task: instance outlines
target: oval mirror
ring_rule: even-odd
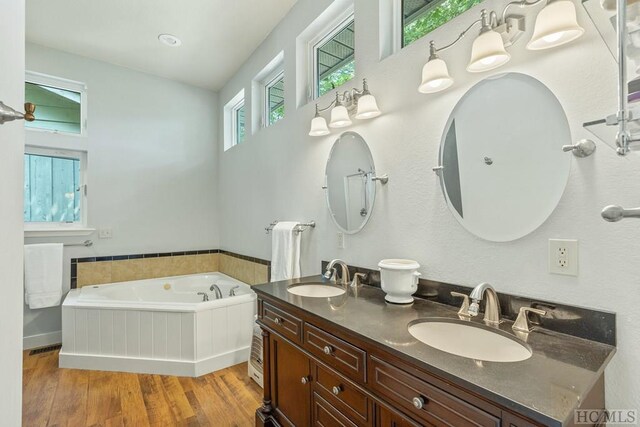
[[[348,234],[353,234],[361,231],[370,218],[375,199],[376,186],[373,179],[376,175],[372,154],[365,140],[358,134],[354,132],[345,132],[337,139],[332,148],[326,165],[325,178],[326,201],[332,219],[339,229]]]
[[[500,242],[512,241],[531,233],[546,221],[557,205],[564,191],[570,171],[571,154],[563,152],[562,146],[571,143],[570,129],[566,115],[559,101],[545,85],[530,76],[517,73],[509,73],[484,80],[469,90],[457,104],[446,125],[440,148],[440,180],[447,203],[454,216],[468,231],[486,240]]]

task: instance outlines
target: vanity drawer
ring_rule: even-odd
[[[370,399],[363,391],[352,382],[336,372],[317,363],[316,362],[314,370],[315,387],[323,394],[329,402],[344,410],[341,412],[348,414],[350,419],[355,420],[364,425],[370,425]]]
[[[263,302],[262,307],[262,319],[264,323],[278,333],[291,340],[297,343],[302,342],[302,320],[299,319],[277,308],[266,302]]]
[[[319,359],[338,371],[355,380],[364,383],[366,379],[366,353],[362,350],[330,334],[305,322],[304,335],[304,347]]]
[[[313,394],[312,425],[318,427],[358,427],[356,425],[325,400],[316,393]]]
[[[493,416],[428,383],[409,374],[371,355],[370,362],[370,383],[372,389],[389,400],[399,405],[405,410],[430,424],[438,426],[442,425],[455,427],[476,426],[496,427],[500,426],[500,419]]]

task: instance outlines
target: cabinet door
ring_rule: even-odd
[[[301,427],[308,426],[310,422],[311,392],[311,381],[310,374],[311,370],[309,358],[293,346],[282,339],[272,334],[270,339],[272,360],[272,396],[277,420],[284,426],[296,426]]]
[[[400,414],[385,407],[378,405],[376,407],[376,427],[418,427],[419,425],[408,419],[404,417]]]

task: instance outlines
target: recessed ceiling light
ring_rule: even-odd
[[[168,34],[161,34],[158,36],[158,40],[164,44],[170,47],[177,47],[181,46],[182,43],[180,39],[175,36]]]

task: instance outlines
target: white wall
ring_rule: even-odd
[[[480,13],[478,8],[392,56],[380,61],[379,14],[387,0],[355,0],[357,78],[367,77],[384,115],[370,122],[361,122],[347,129],[361,133],[371,146],[378,173],[390,173],[390,183],[379,190],[371,221],[361,233],[346,238],[346,250],[337,249],[334,227],[325,206],[322,185],[325,162],[336,134],[318,139],[306,136],[314,108],[311,103],[296,110],[296,81],[295,38],[331,1],[301,0],[219,94],[221,106],[244,87],[250,104],[250,80],[283,48],[285,55],[287,117],[275,125],[247,137],[247,142],[222,154],[222,142],[218,143],[220,178],[221,244],[227,250],[270,259],[270,241],[262,229],[273,220],[317,220],[318,228],[303,235],[303,274],[319,273],[321,259],[344,258],[348,263],[373,268],[381,258],[410,257],[420,261],[424,278],[472,286],[488,280],[500,291],[617,312],[619,351],[607,371],[607,396],[609,408],[636,408],[640,399],[640,375],[637,369],[640,347],[638,274],[640,229],[633,219],[612,225],[601,220],[599,213],[605,205],[615,203],[634,208],[640,201],[640,159],[637,154],[623,160],[601,142],[595,155],[586,159],[575,159],[564,196],[550,218],[533,234],[511,243],[492,243],[476,238],[460,226],[448,210],[432,167],[437,164],[439,143],[449,114],[467,89],[489,74],[471,75],[464,71],[473,36],[443,55],[457,81],[454,87],[443,94],[428,96],[417,93],[421,69],[427,56],[430,37],[443,44],[451,40]],[[567,112],[574,140],[592,136],[582,128],[582,123],[615,112],[616,72],[615,63],[582,8],[578,6],[579,18],[588,32],[576,43],[550,51],[533,53],[524,48],[528,34],[511,50],[512,61],[497,72],[514,71],[529,74],[544,82],[557,96]],[[546,270],[549,238],[574,238],[580,240],[580,277],[551,276]],[[486,0],[481,7],[501,9],[506,1]],[[325,105],[330,101],[330,94],[320,101]]]
[[[21,195],[23,167],[24,129],[21,122],[8,122],[0,126],[0,200],[2,200],[2,214],[0,224],[0,337],[2,337],[2,348],[0,352],[1,380],[3,389],[3,397],[0,401],[0,412],[2,416],[2,425],[12,427],[21,425],[22,393],[22,334],[19,326],[22,322],[22,271],[23,253],[22,248],[23,232],[22,228]],[[21,0],[0,0],[0,62],[2,69],[0,80],[0,100],[19,110],[24,102],[24,32],[25,1]]]
[[[99,239],[96,233],[90,237],[94,242],[93,248],[65,248],[65,284],[68,288],[70,273],[69,259],[79,257],[164,252],[215,248],[219,247],[217,204],[217,128],[218,104],[217,95],[210,91],[36,45],[27,44],[26,69],[86,83],[88,88],[88,221],[90,227],[113,229],[113,239]],[[24,336],[29,337],[53,332],[53,336],[41,337],[55,342],[61,323],[59,308],[32,310],[25,306]],[[88,237],[27,239],[27,243],[47,241],[81,242]],[[27,143],[35,136],[28,130]]]

